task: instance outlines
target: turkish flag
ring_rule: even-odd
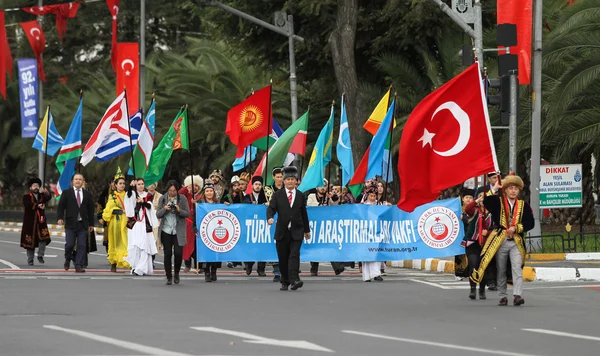
[[[532,0],[497,0],[497,24],[509,23],[517,25],[517,46],[510,47],[510,53],[518,55],[518,74],[519,84],[530,84],[531,80],[531,53],[532,31]],[[506,51],[500,51],[499,54],[504,54]]]
[[[243,157],[245,148],[256,140],[269,135],[272,127],[267,119],[272,120],[271,99],[271,87],[270,85],[257,91],[245,100],[231,109],[227,115],[226,133],[229,137],[232,143],[237,146],[236,158]]]
[[[27,22],[20,23],[27,37],[37,59],[38,65],[38,70],[40,77],[44,82],[46,81],[45,74],[43,68],[43,62],[41,56],[45,48],[46,44],[45,36],[40,24],[36,21],[31,21]]]
[[[411,212],[418,206],[435,200],[443,189],[462,183],[467,179],[498,170],[485,98],[478,63],[474,63],[466,70],[430,94],[417,105],[410,115],[404,127],[400,143],[400,155],[398,167],[401,187],[401,198],[397,206],[402,210]]]
[[[12,78],[12,61],[13,61],[8,41],[7,36],[5,25],[5,21],[4,12],[0,10],[0,93],[6,100],[6,76],[7,72]]]
[[[50,5],[38,6],[22,8],[22,10],[31,14],[40,16],[52,13],[56,15],[56,25],[59,36],[62,42],[64,40],[64,36],[66,33],[66,18],[74,18],[76,15],[80,4],[77,2],[71,2],[66,4]]]
[[[131,43],[118,43],[116,51],[117,55],[117,70],[116,75],[117,79],[116,90],[117,95],[122,92],[124,88],[126,88],[129,114],[130,116],[137,112],[139,108],[139,52],[138,50],[139,46],[137,42]]]
[[[116,73],[118,64],[116,55],[117,56],[116,52],[117,48],[117,18],[120,4],[120,0],[106,0],[108,7],[112,17],[112,37],[111,58],[111,62],[114,70]]]

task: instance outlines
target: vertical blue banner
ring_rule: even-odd
[[[38,129],[38,119],[39,115],[38,100],[38,76],[37,63],[35,59],[28,58],[26,59],[18,59],[18,72],[19,84],[20,100],[22,131],[22,138],[31,138],[36,136]]]

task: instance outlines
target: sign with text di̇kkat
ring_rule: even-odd
[[[301,261],[327,262],[332,261],[383,261],[430,258],[452,256],[464,253],[464,249],[460,245],[464,234],[463,225],[460,219],[461,207],[459,199],[447,199],[420,206],[410,214],[395,207],[354,204],[326,207],[307,207],[311,234],[311,238],[303,242],[301,253]],[[235,204],[227,206],[218,204],[198,204],[196,209],[197,239],[197,257],[199,262],[243,261],[277,261],[274,234],[275,224],[269,227],[266,223],[266,205]]]
[[[19,59],[17,63],[18,65],[19,90],[20,96],[21,120],[22,138],[28,138],[35,137],[38,130],[38,118],[39,114],[38,99],[38,77],[37,62],[35,59],[27,58],[25,59]]]
[[[582,207],[582,164],[568,164],[566,165],[542,165],[540,172],[540,208],[573,208]]]

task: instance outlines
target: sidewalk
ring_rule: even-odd
[[[547,281],[551,282],[584,280],[591,281],[600,281],[600,253],[564,253],[560,254],[527,254],[523,274],[524,279],[531,282],[538,281]],[[392,261],[388,263],[391,267],[402,268],[407,268],[444,273],[454,273],[454,257],[448,257],[446,258],[435,258],[419,260]]]

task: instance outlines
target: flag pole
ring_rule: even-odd
[[[267,128],[267,149],[265,159],[265,165],[263,175],[263,181],[266,185],[267,181],[268,161],[269,148],[271,129],[271,110],[272,102],[271,98],[272,94],[272,79],[270,80],[269,91],[269,100],[270,98],[268,113],[267,117],[268,123]]]
[[[50,105],[48,105],[47,110],[48,116],[47,114],[46,131],[46,136],[44,142],[44,153],[43,168],[42,187],[41,186],[42,190],[46,183],[46,169],[48,152],[47,148],[48,148],[49,133],[50,121],[51,117]]]
[[[390,101],[391,94],[390,96],[388,96],[387,108],[388,110],[391,103],[391,99]],[[383,174],[384,170],[384,163],[382,160],[382,179],[384,176]],[[390,90],[390,93],[393,86],[394,85],[390,85],[388,89],[389,92]],[[387,171],[385,176],[386,178],[386,185],[387,183],[387,179],[390,177],[387,177]],[[387,191],[387,186],[386,189]],[[387,112],[386,113],[387,115]],[[392,124],[393,126],[393,123]],[[389,172],[389,169],[388,170]]]
[[[392,144],[394,127],[395,117],[396,107],[394,107],[394,109],[392,113],[392,118],[390,126],[390,146],[388,151],[389,157],[387,167],[385,173],[385,177],[386,177],[385,181],[384,200],[385,201],[387,201],[387,194],[389,177],[389,173],[391,165],[393,158],[393,156],[391,152],[391,148]],[[394,104],[397,98],[397,93],[394,93]]]
[[[300,156],[302,157],[301,162],[299,173],[299,177],[303,176],[302,175],[302,172],[304,164],[305,156],[306,152],[305,151],[303,155]],[[311,118],[310,117],[310,105],[308,105],[307,111],[309,116],[308,117],[307,119]],[[307,125],[306,136],[308,136],[308,122]],[[305,145],[306,147],[306,143],[305,141]],[[306,120],[309,121],[311,120]]]
[[[186,126],[187,128],[188,148],[188,152],[190,163],[191,190],[192,201],[194,202],[195,198],[194,189],[195,184],[194,183],[194,173],[192,151],[190,147],[191,137],[189,118],[187,111],[190,105],[186,104],[182,109],[182,115],[185,114],[184,118],[187,118]],[[196,274],[200,274],[200,264],[198,261],[197,254],[198,252],[196,246],[196,238],[194,238],[194,252],[196,255],[195,259],[196,261]]]
[[[133,151],[133,147],[131,133],[131,129],[130,118],[128,108],[127,95],[126,91],[126,87],[124,87],[124,97],[126,109],[126,114],[128,126],[129,137],[130,149],[130,153],[132,164],[132,168],[134,179],[136,178],[136,173],[134,160]]]
[[[331,167],[332,165],[331,160],[328,164],[328,175],[327,194],[331,193],[330,192],[331,172]],[[334,108],[335,102],[335,100],[332,100],[331,110],[335,109]],[[333,131],[332,134],[333,136]]]
[[[77,158],[76,165],[76,172],[79,173],[80,173],[80,169],[81,165],[80,160],[81,162],[81,155]],[[80,89],[80,102],[82,102],[83,96],[83,91],[84,90]],[[82,116],[82,120],[83,122],[83,118]]]

